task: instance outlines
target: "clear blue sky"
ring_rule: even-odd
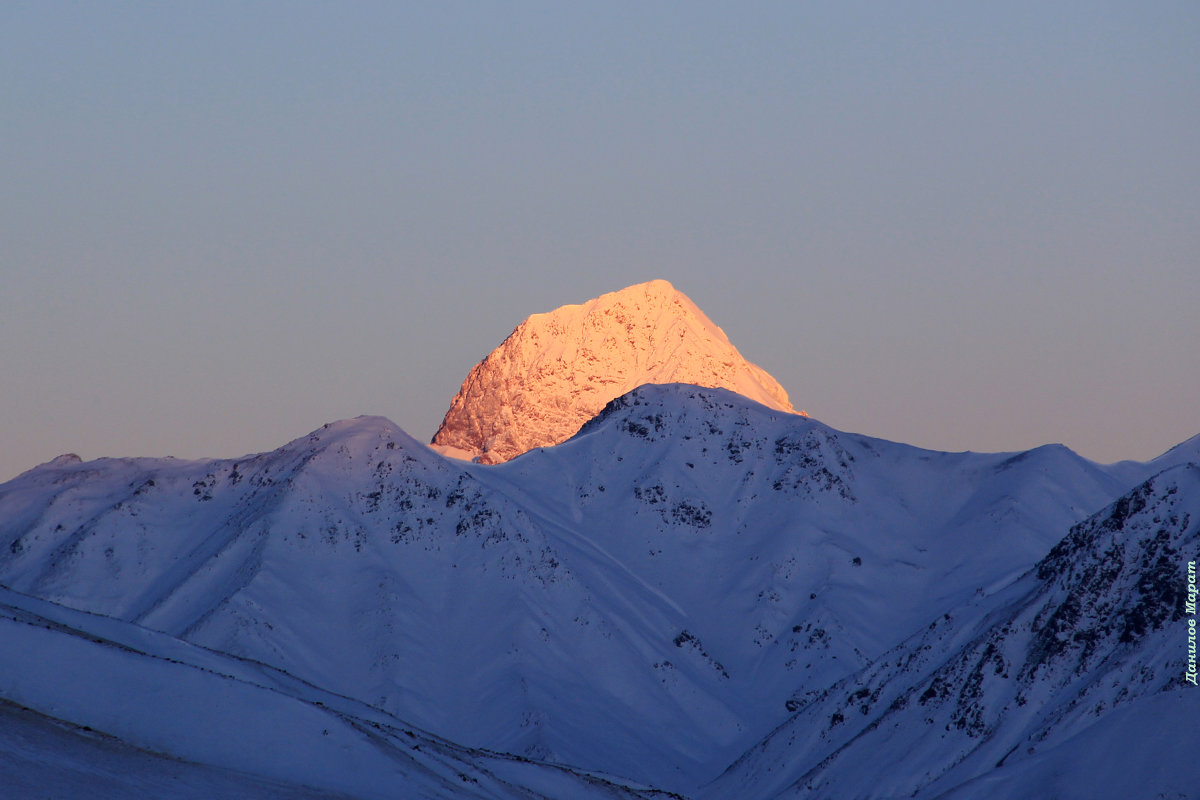
[[[840,428],[941,449],[1012,450],[1059,441],[1096,460],[1147,459],[1200,430],[1200,4],[1184,2],[824,3],[64,3],[0,3],[0,481],[57,454],[231,456],[273,448],[328,421],[368,413],[387,415],[419,439],[429,438],[467,371],[527,315],[659,276],[681,288],[814,416]]]

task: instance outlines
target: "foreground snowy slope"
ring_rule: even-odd
[[[1070,527],[1167,463],[1100,467],[1054,445],[1020,454],[945,454],[838,432],[812,420],[760,406],[731,391],[674,385],[644,387],[618,399],[570,441],[492,468],[444,459],[379,417],[330,424],[271,453],[225,461],[57,459],[0,487],[0,584],[66,606],[104,615],[272,667],[462,745],[552,760],[680,792],[694,792],[819,691],[857,672],[950,609],[968,626],[993,613],[989,602],[1050,551]],[[1167,454],[1174,463],[1191,459],[1193,446]]]
[[[0,588],[0,673],[3,677],[1,752],[9,756],[0,772],[13,771],[3,796],[18,796],[16,787],[27,786],[30,796],[43,797],[49,786],[86,788],[87,796],[133,797],[152,790],[155,796],[227,796],[250,797],[318,797],[328,793],[357,798],[632,798],[653,796],[595,775],[454,745],[368,706],[300,681],[283,671],[197,647],[135,625],[72,610]],[[153,753],[167,754],[185,763],[172,766]]]
[[[87,798],[91,800],[125,800],[129,798],[154,798],[158,800],[211,800],[215,798],[238,798],[242,800],[327,800],[344,797],[290,784],[283,784],[227,770],[139,750],[111,736],[54,719],[5,702],[0,702],[0,783],[6,800],[44,800],[48,798]]]
[[[1188,464],[1168,469],[1073,529],[1035,568],[997,594],[931,620],[927,628],[853,676],[807,698],[795,717],[750,751],[704,793],[711,798],[840,797],[1185,797],[1200,784],[1200,766],[1178,746],[1195,732],[1200,696],[1186,682],[1186,563],[1200,555],[1200,465]]]

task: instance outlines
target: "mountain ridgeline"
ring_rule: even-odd
[[[1056,444],[1016,454],[942,453],[835,430],[795,411],[767,375],[731,356],[717,387],[674,381],[624,387],[622,381],[678,374],[678,363],[708,364],[694,343],[724,340],[665,282],[652,282],[528,322],[469,377],[431,449],[380,416],[333,422],[272,452],[225,460],[57,458],[0,486],[0,710],[14,736],[0,736],[0,780],[32,797],[51,783],[68,795],[198,797],[205,786],[239,797],[691,798],[1180,797],[1200,782],[1200,770],[1180,743],[1200,713],[1197,690],[1187,683],[1187,564],[1200,554],[1200,436],[1147,463],[1095,464]],[[569,387],[572,366],[611,340],[614,356],[638,336],[654,355],[621,378]],[[165,784],[163,755],[197,765]],[[496,407],[525,418],[495,420]]]
[[[379,417],[335,423],[270,453],[223,461],[130,460],[60,461],[29,471],[0,489],[0,583],[19,593],[266,666],[474,752],[500,752],[681,794],[722,796],[722,780],[748,786],[809,764],[817,750],[756,743],[774,729],[826,734],[860,729],[901,697],[920,726],[952,727],[954,745],[931,745],[927,772],[955,762],[984,736],[1043,691],[1062,704],[1064,673],[1090,687],[1116,667],[1106,648],[1118,648],[1126,665],[1157,663],[1152,678],[1104,690],[1101,713],[1179,688],[1168,644],[1180,636],[1177,586],[1200,519],[1188,505],[1146,511],[1150,499],[1123,501],[1138,507],[1137,530],[1161,527],[1117,548],[1112,510],[1086,521],[1129,487],[1172,464],[1098,466],[1056,446],[1018,454],[946,454],[838,432],[814,420],[762,406],[729,391],[680,384],[642,387],[616,400],[568,442],[492,467],[445,459]],[[1194,467],[1181,466],[1130,496],[1195,502]],[[780,759],[770,772],[746,767],[751,749]],[[868,711],[850,715],[838,697],[864,692]],[[992,769],[996,759],[953,773],[962,784]],[[951,669],[965,659],[1004,680]],[[735,762],[751,776],[719,778]],[[1027,748],[1007,757],[1009,764],[1039,755]],[[1072,574],[1105,574],[1078,588]],[[1107,615],[1076,631],[1084,613]],[[1185,449],[1168,454],[1178,464],[1195,457]],[[979,642],[958,656],[967,635]],[[927,784],[909,775],[908,792]]]

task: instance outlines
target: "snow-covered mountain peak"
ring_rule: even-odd
[[[260,454],[265,457],[294,459],[298,458],[313,462],[335,460],[341,462],[361,462],[368,469],[374,468],[376,461],[400,458],[406,461],[418,461],[436,470],[446,470],[449,464],[427,445],[415,439],[386,417],[365,415],[328,423],[304,436],[297,438],[272,454]]]
[[[82,463],[82,459],[76,453],[66,453],[55,457],[47,461],[37,465],[27,470],[18,477],[23,477],[47,470],[57,470]]]
[[[354,418],[327,423],[307,435],[294,440],[282,449],[287,450],[318,445],[325,447],[357,441],[392,440],[411,440],[407,433],[386,417],[365,415]]]
[[[724,423],[742,426],[775,425],[781,421],[806,427],[819,424],[807,417],[751,402],[735,391],[719,387],[706,387],[685,383],[644,384],[610,401],[593,417],[584,423],[572,439],[615,425],[630,433],[640,434],[642,438],[689,437],[701,430],[712,433]],[[648,425],[662,437],[655,437],[650,430],[640,431]]]
[[[484,463],[501,463],[529,450],[565,441],[610,401],[643,384],[682,383],[730,389],[770,408],[795,414],[785,390],[768,373],[744,359],[722,331],[692,301],[665,280],[655,280],[603,295],[580,305],[570,305],[529,317],[495,350],[470,371],[434,438],[433,445],[471,454]]]

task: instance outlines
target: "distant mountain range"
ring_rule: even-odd
[[[1186,564],[1200,553],[1200,436],[1147,463],[1094,464],[1057,445],[1008,454],[941,453],[834,430],[795,412],[767,374],[743,361],[714,326],[666,282],[652,282],[529,320],[469,377],[435,440],[494,465],[445,457],[378,416],[331,423],[272,452],[226,460],[58,458],[0,486],[0,782],[21,797],[94,796],[601,798],[1183,797],[1200,783],[1200,767],[1184,744],[1200,716],[1200,694],[1183,680],[1187,653]],[[612,335],[615,327],[653,353],[628,378],[673,376],[728,344],[730,368],[704,387],[690,381],[562,389],[632,362],[614,355],[604,371],[571,370]],[[525,421],[506,433],[495,409],[509,409]],[[551,409],[571,409],[547,427],[542,445],[536,431]],[[593,412],[572,408],[584,395],[592,402],[621,386]]]

